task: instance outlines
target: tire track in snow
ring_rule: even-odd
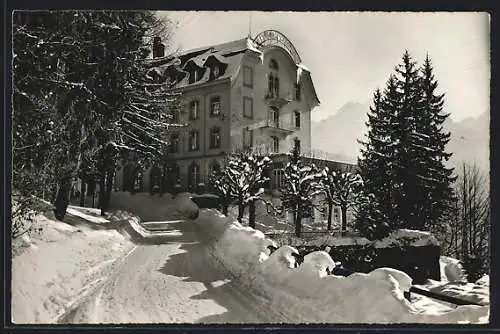
[[[199,234],[196,225],[186,221],[181,227],[182,235],[166,239],[164,243],[143,245],[136,246],[123,257],[115,267],[115,271],[72,316],[66,318],[66,322],[93,323],[195,323],[203,322],[212,323],[230,322],[235,323],[255,323],[270,322],[269,315],[263,307],[270,302],[257,299],[246,289],[214,263],[207,244],[199,242],[205,237]]]

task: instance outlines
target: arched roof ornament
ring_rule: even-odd
[[[288,38],[281,33],[275,30],[265,30],[257,35],[253,41],[256,45],[258,49],[262,51],[263,48],[270,46],[275,46],[280,47],[286,51],[291,57],[296,64],[300,64],[302,62],[300,57],[297,51],[293,45],[288,39]]]

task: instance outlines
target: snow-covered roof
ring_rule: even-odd
[[[202,47],[185,51],[180,53],[163,57],[159,57],[147,60],[147,64],[153,68],[158,68],[157,73],[166,73],[162,68],[172,64],[175,61],[176,68],[185,69],[192,63],[201,68],[207,67],[207,63],[211,58],[215,58],[220,63],[226,65],[221,75],[214,79],[207,75],[204,76],[194,83],[191,83],[185,78],[177,83],[176,88],[180,88],[189,85],[198,85],[207,82],[208,80],[217,81],[221,81],[227,79],[233,80],[237,74],[241,67],[242,58],[247,51],[257,54],[263,64],[264,55],[252,38],[246,37],[241,39],[220,44]],[[301,61],[296,63],[297,69],[297,80],[302,79],[309,83],[312,89],[313,95],[313,100],[319,105],[319,100],[313,84],[309,70]]]
[[[225,65],[225,69],[219,77],[212,80],[215,81],[221,81],[225,79],[233,78],[238,71],[244,54],[247,50],[247,38],[229,42],[217,45],[203,47],[186,51],[175,55],[150,59],[146,62],[153,68],[161,68],[170,65],[173,59],[177,59],[180,61],[179,68],[185,69],[190,62],[201,68],[205,68],[207,61],[213,58]],[[210,75],[203,75],[197,82],[189,84],[187,77],[177,83],[176,88],[184,87],[190,85],[198,85],[206,82],[210,80]],[[208,74],[207,70],[204,74]]]

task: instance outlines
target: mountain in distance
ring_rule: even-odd
[[[366,130],[365,122],[368,120],[366,115],[369,107],[357,102],[351,101],[346,104],[336,113],[321,121],[312,122],[311,127],[312,141],[311,146],[315,149],[327,152],[339,158],[338,160],[352,163],[356,163],[360,147],[356,139],[361,139]]]
[[[367,129],[365,124],[369,107],[358,102],[352,101],[347,103],[336,113],[321,121],[312,122],[311,127],[313,149],[319,150],[330,153],[334,159],[347,162],[356,163],[361,146],[356,139],[364,140]],[[462,162],[472,163],[476,162],[484,171],[489,171],[489,112],[485,111],[476,118],[471,117],[457,122],[449,118],[445,121],[444,129],[451,132],[451,138],[446,151],[454,153],[449,162],[450,167],[459,167]]]

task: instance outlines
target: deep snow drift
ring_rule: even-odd
[[[33,233],[30,237],[26,235],[13,241],[16,251],[12,259],[12,322],[17,323],[55,323],[60,316],[70,310],[90,293],[113,271],[118,259],[130,251],[134,246],[127,237],[114,230],[99,229],[99,225],[92,228],[89,223],[76,226],[55,220],[51,213],[37,215],[35,225],[43,229],[38,233]],[[91,220],[93,214],[78,212],[85,215]],[[75,214],[75,208],[68,211]],[[102,217],[100,222],[95,225],[102,223]]]
[[[269,256],[268,245],[277,245],[261,232],[240,224],[214,210],[201,210],[199,217],[194,221],[210,240],[211,252],[215,260],[243,284],[247,285],[248,289],[263,296],[270,296],[265,301],[267,310],[279,310],[282,316],[292,322],[361,323],[482,323],[488,322],[489,306],[460,306],[445,312],[440,309],[422,309],[406,300],[402,292],[408,291],[411,285],[411,278],[403,272],[388,268],[380,268],[368,274],[357,273],[347,277],[327,275],[327,270],[333,269],[335,263],[326,252],[314,252],[305,257],[303,263],[296,269],[294,254],[298,254],[297,250],[289,246],[283,246]]]

